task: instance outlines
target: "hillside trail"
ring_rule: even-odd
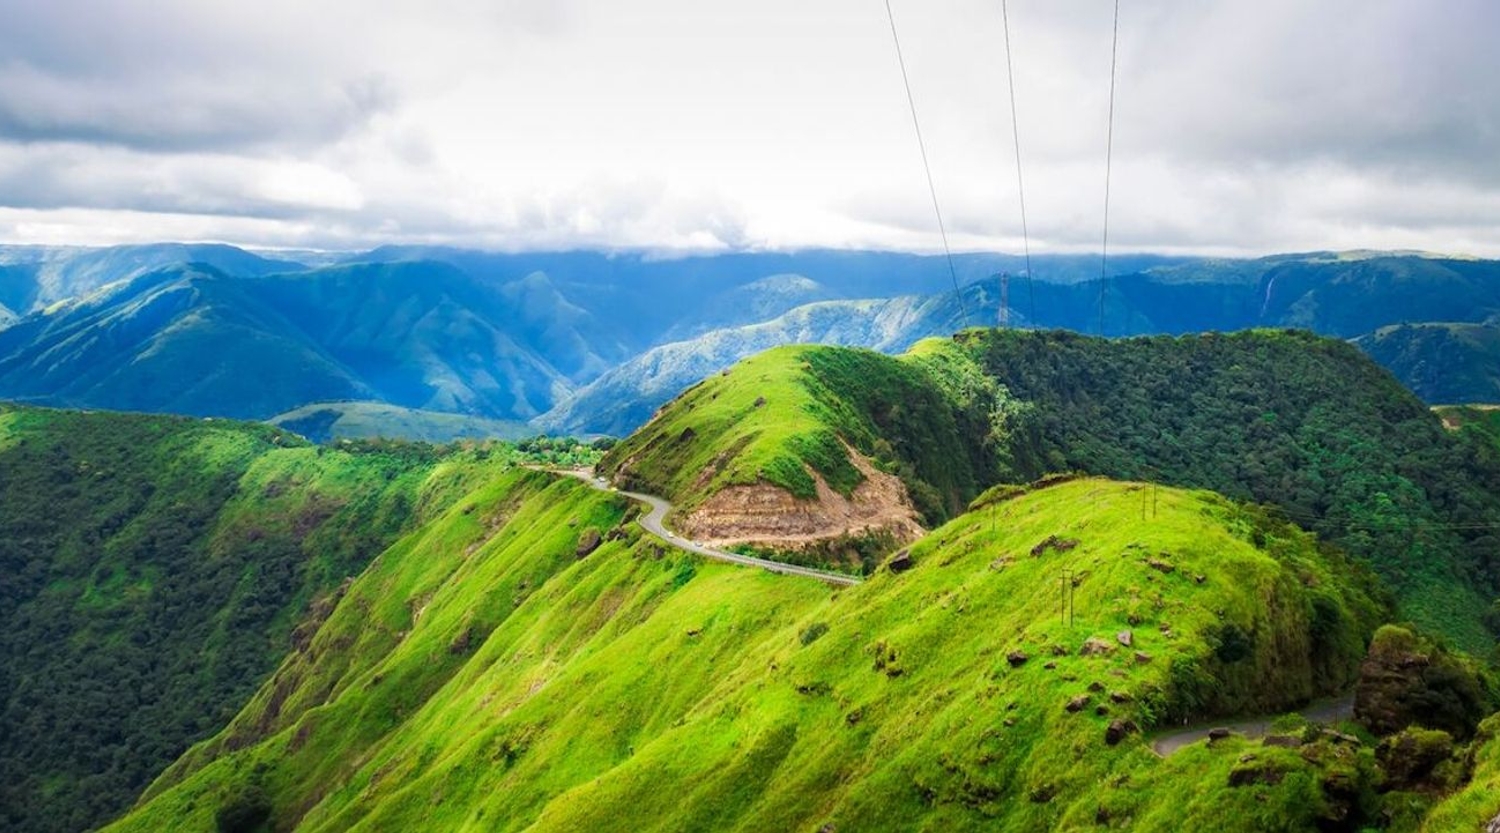
[[[1206,723],[1156,736],[1150,742],[1151,748],[1157,755],[1165,757],[1185,746],[1208,737],[1211,731],[1221,728],[1253,740],[1269,735],[1273,721],[1282,715],[1278,714],[1247,718],[1239,721]],[[1354,697],[1352,693],[1339,698],[1314,703],[1296,713],[1312,723],[1329,725],[1352,717]]]
[[[859,577],[778,562],[719,549],[686,539],[667,529],[663,523],[674,507],[664,499],[654,495],[621,490],[610,485],[606,479],[597,476],[589,469],[538,468],[553,474],[575,478],[600,491],[616,493],[647,505],[649,511],[637,521],[644,529],[675,548],[710,559],[743,566],[756,567],[777,573],[815,579],[832,585],[853,586],[863,582]]]

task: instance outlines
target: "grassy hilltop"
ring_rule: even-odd
[[[792,347],[768,351],[688,390],[605,458],[602,467],[626,483],[659,492],[688,510],[727,486],[764,481],[801,498],[811,498],[814,472],[845,494],[861,481],[839,441],[870,457],[878,468],[898,474],[929,524],[941,523],[992,482],[1027,482],[1055,471],[1079,470],[1124,479],[1145,479],[1214,491],[1280,508],[1288,518],[1316,531],[1372,566],[1398,594],[1403,614],[1477,651],[1493,641],[1482,620],[1499,592],[1500,460],[1470,433],[1451,435],[1419,400],[1349,344],[1300,332],[1266,331],[1105,341],[1063,332],[967,331],[955,339],[926,340],[899,358],[848,348]]]
[[[174,765],[116,830],[211,829],[224,809],[268,814],[278,829],[684,830],[689,829],[1034,829],[1111,819],[1142,829],[1180,830],[1184,819],[1217,819],[1236,829],[1300,828],[1350,809],[1333,784],[1366,782],[1374,773],[1367,754],[1305,757],[1269,749],[1244,788],[1224,787],[1250,742],[1193,750],[1162,760],[1149,751],[1141,733],[1197,715],[1283,707],[1341,689],[1352,679],[1378,610],[1357,570],[1321,554],[1307,536],[1205,493],[1160,490],[1154,520],[1140,523],[1144,487],[1084,479],[1021,495],[960,516],[914,548],[915,568],[839,592],[810,581],[691,559],[637,533],[618,498],[536,474],[514,474],[484,485],[428,527],[384,553],[352,587],[309,646],[293,654],[227,730]],[[1061,569],[1079,574],[1071,623],[1056,612]],[[602,547],[579,559],[574,543],[591,528],[609,532]]]

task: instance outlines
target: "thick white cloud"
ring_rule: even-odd
[[[299,2],[0,0],[0,239],[59,243],[203,238],[262,245],[349,247],[392,242],[432,242],[505,248],[776,248],[846,246],[933,250],[938,241],[882,3],[871,0],[767,1],[751,4],[658,0]],[[1123,249],[1243,253],[1324,248],[1412,248],[1500,255],[1500,56],[1484,40],[1500,29],[1500,8],[1485,0],[1277,0],[1192,3],[1122,0],[1111,243]],[[956,247],[1018,250],[1021,242],[998,0],[893,0],[942,205]],[[1100,239],[1111,1],[1014,0],[1009,4],[1033,251],[1096,251]]]

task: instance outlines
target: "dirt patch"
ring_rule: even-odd
[[[849,459],[865,478],[848,499],[831,488],[818,473],[809,469],[817,490],[815,499],[801,501],[779,487],[764,483],[748,486],[732,486],[719,491],[680,521],[681,534],[715,548],[743,544],[785,550],[798,550],[831,539],[871,532],[887,532],[901,545],[926,534],[903,483],[898,478],[875,468],[867,458],[845,444]]]

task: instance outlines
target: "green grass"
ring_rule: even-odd
[[[1380,612],[1357,569],[1320,553],[1307,536],[1207,493],[1160,490],[1156,515],[1143,523],[1141,486],[1089,479],[1060,483],[961,516],[913,546],[914,569],[840,591],[800,578],[691,559],[639,534],[618,497],[522,471],[496,476],[374,560],[305,649],[294,653],[224,732],[183,758],[115,830],[211,830],[216,809],[249,789],[265,789],[279,830],[604,830],[927,829],[1035,830],[1090,825],[1103,802],[1116,823],[1143,830],[1177,830],[1182,807],[1226,830],[1307,829],[1323,807],[1307,800],[1333,766],[1288,759],[1282,783],[1229,789],[1226,780],[1243,749],[1200,746],[1162,762],[1135,732],[1116,747],[1103,743],[1108,721],[1128,718],[1144,728],[1211,713],[1284,709],[1347,685]],[[1078,655],[1083,641],[1130,629],[1135,644],[1095,658]],[[1072,623],[1057,614],[1062,569],[1080,574]],[[572,547],[588,527],[621,531],[582,561]],[[1249,637],[1227,661],[1221,646],[1231,626]],[[1097,683],[1088,710],[1072,715],[1062,706]],[[1031,556],[1038,543],[1053,535],[1080,543]],[[1016,669],[1005,658],[1016,649],[1032,657]]]
[[[998,456],[982,443],[996,391],[967,356],[942,340],[933,340],[898,358],[866,350],[805,346],[775,347],[689,389],[645,426],[606,454],[602,467],[631,485],[660,493],[688,510],[726,486],[769,482],[804,500],[815,497],[814,471],[846,497],[864,479],[850,462],[843,444],[849,444],[885,470],[899,475],[925,518],[936,524],[959,512],[988,479],[996,478]]]
[[[1480,830],[1500,814],[1500,714],[1487,719],[1481,726],[1472,751],[1475,770],[1472,780],[1463,789],[1439,803],[1424,820],[1420,829],[1426,833],[1443,833],[1447,831]]]

